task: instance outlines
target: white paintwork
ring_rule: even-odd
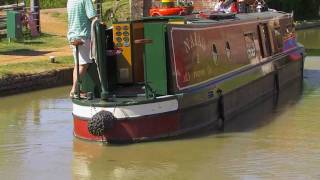
[[[159,102],[143,104],[126,106],[112,107],[105,108],[103,107],[83,106],[75,104],[73,104],[73,114],[79,117],[88,118],[92,118],[92,116],[99,112],[103,110],[107,111],[112,112],[115,117],[119,119],[126,118],[131,118],[144,116],[149,115],[157,114],[174,111],[178,109],[178,101],[175,99],[171,99],[171,100]]]

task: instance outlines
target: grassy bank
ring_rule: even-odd
[[[307,56],[320,56],[320,49],[306,49]]]
[[[319,20],[305,21],[296,21],[295,23],[295,27],[297,30],[308,29],[313,28],[320,27],[320,20],[318,19]]]
[[[58,21],[59,19],[59,21],[67,23],[68,19],[67,20],[68,16],[66,10],[65,12],[61,13],[63,12],[53,12],[49,15],[52,16],[50,17],[57,18]],[[45,12],[45,14],[50,14],[47,12]]]
[[[9,43],[7,39],[4,39],[0,40],[0,56],[1,54],[5,55],[13,53],[16,55],[23,54],[27,54],[25,53],[32,55],[33,52],[36,56],[36,54],[41,52],[37,52],[38,50],[54,48],[62,47],[69,43],[67,42],[66,37],[63,37],[52,35],[47,34],[43,34],[39,37],[33,38],[28,38],[28,37],[23,40],[19,41],[13,41]]]
[[[31,62],[16,63],[12,64],[0,65],[0,79],[5,78],[11,76],[27,75],[31,74],[35,74],[48,71],[56,70],[60,69],[73,67],[73,57],[69,56],[65,57],[60,57],[56,58],[56,63],[52,63],[47,60],[48,59],[39,60]]]

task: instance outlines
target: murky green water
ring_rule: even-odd
[[[225,133],[218,133],[208,130],[199,134],[191,135],[181,138],[162,141],[118,146],[111,146],[79,140],[73,137],[72,130],[71,102],[67,97],[69,87],[58,88],[0,98],[0,179],[46,180],[57,179],[90,179],[95,180],[110,179],[114,180],[167,179],[176,179],[180,180],[197,179],[320,179],[320,170],[320,57],[311,57],[306,62],[304,89],[301,95],[298,84],[292,86],[281,94],[278,106],[274,108],[272,100],[267,101],[255,108],[243,114],[228,124]]]
[[[320,56],[320,27],[318,28],[302,30],[297,32],[297,37],[300,43],[301,43],[305,46],[306,50],[306,52],[310,55],[316,56]]]
[[[309,29],[298,31],[297,32],[297,37],[300,43],[304,44],[304,45],[306,49],[320,49],[320,28],[315,28],[313,29]]]

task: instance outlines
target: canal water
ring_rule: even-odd
[[[316,50],[320,51],[320,28],[312,28],[314,29],[309,29],[298,31],[297,35],[299,42],[303,44],[304,45],[306,49],[311,50]]]
[[[289,88],[281,93],[279,102],[276,106],[273,100],[269,100],[241,115],[228,124],[224,133],[219,133],[209,130],[175,139],[125,145],[109,145],[84,141],[74,137],[72,133],[72,105],[67,96],[70,87],[62,87],[0,98],[0,179],[17,180],[48,180],[65,179],[102,180],[109,179],[113,180],[170,179],[174,180],[215,179],[320,179],[320,57],[310,57],[306,60],[303,90],[300,84],[294,84]],[[307,34],[302,41],[308,39],[307,43],[316,43]],[[320,33],[318,29],[318,39],[320,43]]]

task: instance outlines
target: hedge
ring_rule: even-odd
[[[41,9],[57,8],[61,8],[66,7],[67,1],[68,0],[38,0],[40,1],[40,5]],[[26,0],[27,5],[31,4],[30,3],[30,0]]]
[[[10,4],[14,4],[18,1],[16,0],[0,0],[0,5]]]

